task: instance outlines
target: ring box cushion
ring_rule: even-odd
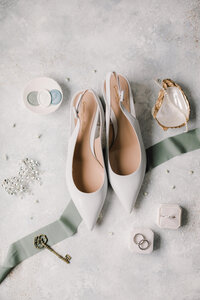
[[[131,232],[129,238],[129,248],[132,252],[136,253],[145,254],[149,254],[153,251],[154,239],[154,233],[151,229],[147,228],[134,228]],[[145,250],[140,249],[138,245],[134,241],[134,237],[136,234],[141,234],[143,235],[145,239],[149,241],[149,247]],[[140,236],[138,235],[136,241],[139,241]],[[142,237],[141,238],[142,240]],[[146,247],[146,244],[145,245]]]

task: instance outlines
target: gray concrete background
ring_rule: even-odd
[[[33,194],[22,199],[9,196],[0,188],[0,263],[3,262],[10,244],[25,235],[59,218],[68,201],[65,179],[65,166],[69,125],[69,103],[73,93],[82,88],[92,87],[101,95],[101,88],[106,72],[113,70],[120,72],[129,78],[135,99],[135,105],[146,147],[169,136],[182,132],[185,129],[163,131],[151,117],[151,109],[157,96],[158,90],[152,80],[156,78],[172,78],[182,86],[191,104],[191,119],[189,123],[189,130],[199,126],[200,116],[199,92],[200,78],[200,0],[187,1],[171,0],[166,1],[124,0],[79,1],[49,0],[32,1],[28,0],[0,0],[0,118],[1,122],[0,129],[1,144],[0,157],[0,180],[16,174],[18,169],[18,162],[25,157],[33,157],[41,162],[43,185],[33,187]],[[68,252],[73,256],[72,264],[68,266],[46,251],[31,258],[19,265],[1,285],[0,300],[55,300],[100,300],[105,299],[128,300],[176,300],[200,300],[200,218],[199,187],[200,165],[199,150],[168,161],[147,174],[134,211],[131,215],[127,215],[111,190],[109,190],[101,222],[95,228],[93,232],[89,232],[82,222],[76,235],[56,245],[55,249],[64,254]],[[28,111],[23,105],[22,92],[27,82],[32,78],[44,75],[49,76],[57,80],[62,86],[64,93],[64,102],[58,111],[49,116],[38,116]],[[156,232],[156,250],[150,255],[145,256],[132,254],[128,248],[128,235],[132,228],[142,226],[149,227]],[[156,217],[159,203],[179,203],[184,209],[183,227],[176,231],[160,230],[156,224]],[[41,140],[37,138],[38,134],[42,134]],[[10,159],[5,159],[6,153]]]

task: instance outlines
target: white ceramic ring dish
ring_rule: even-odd
[[[40,77],[32,80],[28,83],[24,91],[23,95],[23,99],[26,107],[33,112],[40,114],[48,114],[53,112],[57,110],[61,104],[63,100],[63,93],[61,88],[59,84],[54,80],[50,78],[46,77]]]

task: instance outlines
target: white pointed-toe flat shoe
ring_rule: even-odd
[[[127,210],[130,214],[134,206],[144,178],[146,166],[146,155],[138,122],[136,118],[132,94],[129,82],[125,77],[114,72],[111,72],[107,74],[103,87],[103,93],[106,104],[106,135],[107,141],[106,150],[108,175],[111,186],[120,200],[125,209]]]
[[[85,90],[76,94],[72,99],[70,112],[71,116],[71,133],[68,144],[67,166],[66,175],[68,188],[73,201],[81,216],[89,229],[93,229],[94,226],[98,218],[106,197],[107,191],[107,176],[104,161],[102,144],[104,123],[104,111],[100,100],[93,90]]]

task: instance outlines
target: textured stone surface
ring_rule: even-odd
[[[65,176],[65,166],[69,125],[69,116],[68,111],[70,99],[73,93],[82,88],[92,87],[101,95],[102,82],[107,71],[115,70],[129,77],[135,98],[135,105],[146,147],[169,136],[182,132],[184,128],[173,131],[163,132],[151,117],[151,109],[157,97],[158,89],[153,83],[153,78],[171,78],[182,86],[191,104],[191,118],[189,129],[199,126],[200,116],[199,92],[200,74],[200,2],[196,0],[187,1],[171,0],[166,1],[124,0],[79,1],[49,0],[32,1],[28,0],[0,0],[0,89],[1,93],[0,126],[1,147],[0,164],[0,179],[17,174],[18,161],[27,156],[40,160],[43,172],[43,186],[35,185],[33,189],[34,194],[21,199],[9,196],[0,188],[0,263],[2,263],[10,243],[58,218],[67,204]],[[168,161],[147,174],[134,211],[131,215],[127,215],[110,189],[103,211],[103,217],[93,232],[89,232],[83,223],[79,227],[78,234],[56,245],[55,249],[64,254],[69,252],[73,257],[72,264],[68,266],[46,251],[29,259],[17,267],[1,285],[0,300],[26,300],[30,299],[99,300],[106,299],[129,300],[163,299],[200,300],[200,220],[199,216],[200,204],[199,187],[200,165],[199,150]],[[62,86],[64,93],[64,102],[58,111],[49,116],[39,116],[32,113],[23,106],[22,93],[27,82],[32,78],[44,75],[49,76],[57,80]],[[129,234],[132,227],[148,227],[155,231],[156,239],[155,244],[156,250],[150,255],[135,255],[128,250]],[[177,203],[184,208],[183,226],[178,231],[162,230],[156,224],[157,209],[160,203]]]

